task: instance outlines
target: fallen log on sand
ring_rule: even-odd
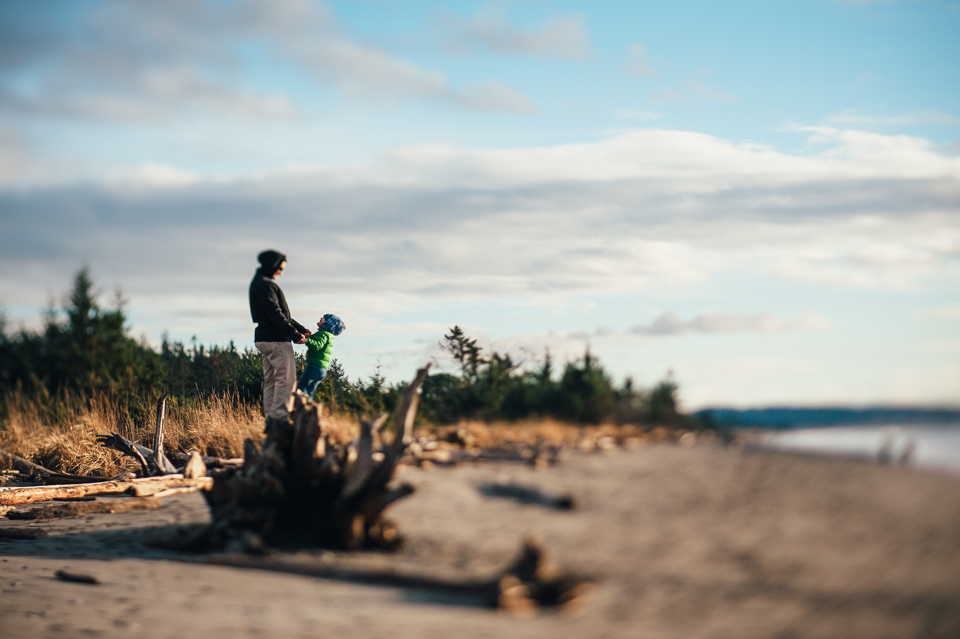
[[[69,503],[63,503],[47,506],[22,508],[10,510],[6,514],[7,519],[22,520],[33,520],[72,517],[96,514],[117,513],[158,508],[162,506],[162,502],[157,497],[147,497],[143,498],[115,498],[99,501],[88,501]]]
[[[176,474],[180,472],[188,476],[202,476],[195,471],[188,471],[186,466],[200,462],[207,469],[227,468],[242,465],[243,458],[224,458],[198,455],[199,453],[187,453],[180,451],[172,451],[166,454],[163,452],[165,403],[169,393],[164,393],[158,401],[156,412],[156,426],[152,448],[146,447],[115,432],[108,435],[98,435],[97,440],[103,446],[117,451],[136,460],[141,468],[141,473],[144,477]]]
[[[62,581],[85,584],[92,585],[96,585],[101,582],[94,576],[83,573],[76,573],[60,569],[55,572],[55,578]]]
[[[43,478],[51,474],[52,471],[14,454],[0,448],[0,458],[5,459],[14,469],[27,476]]]
[[[0,539],[27,540],[38,540],[46,537],[48,533],[45,530],[33,528],[20,528],[2,527],[0,530]]]
[[[46,484],[59,484],[88,483],[98,481],[105,481],[110,478],[83,476],[55,472],[0,448],[0,459],[4,459],[16,470],[26,477],[43,480]]]
[[[566,612],[572,612],[580,606],[593,583],[590,578],[565,573],[558,568],[538,539],[531,537],[525,541],[517,557],[508,567],[491,578],[454,579],[433,577],[390,570],[363,569],[334,566],[318,562],[290,561],[277,556],[260,557],[233,553],[207,556],[198,561],[202,563],[302,575],[355,583],[429,591],[459,596],[465,604],[498,609],[517,616],[532,616],[542,608],[558,608]]]
[[[208,490],[213,484],[212,478],[206,477],[194,479],[187,479],[178,474],[167,476],[82,484],[7,488],[0,488],[0,506],[7,506],[66,498],[75,498],[89,495],[127,493],[137,496],[145,496],[154,494],[168,488],[179,487],[188,487],[197,490]]]
[[[485,484],[479,487],[479,491],[486,496],[512,499],[522,504],[532,504],[559,510],[573,510],[576,506],[576,500],[571,494],[552,494],[545,492],[536,486],[526,485],[510,482],[497,482]]]
[[[137,460],[141,467],[142,476],[146,477],[176,474],[178,470],[165,455],[163,451],[165,403],[169,393],[164,393],[158,401],[156,412],[156,426],[152,450],[116,433],[108,435],[98,435],[97,440],[101,445],[118,451]]]

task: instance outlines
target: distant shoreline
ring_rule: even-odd
[[[774,407],[751,409],[740,409],[717,407],[707,408],[693,413],[693,417],[705,425],[720,429],[739,428],[786,429],[813,428],[841,426],[927,425],[960,426],[960,408],[928,407],[875,407]]]
[[[909,424],[845,424],[798,428],[745,428],[735,429],[739,437],[749,447],[787,453],[821,455],[869,461],[883,465],[908,466],[926,470],[943,471],[960,476],[960,423],[932,423],[916,422]]]

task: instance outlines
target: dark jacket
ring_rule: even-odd
[[[259,324],[255,330],[254,342],[279,342],[298,341],[302,333],[308,332],[303,326],[291,318],[289,309],[282,291],[275,281],[258,270],[250,285],[249,292],[250,309],[253,322]]]

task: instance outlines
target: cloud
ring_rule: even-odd
[[[188,104],[214,112],[245,119],[276,118],[290,118],[297,115],[297,110],[287,96],[281,94],[271,95],[258,95],[253,92],[223,85],[189,68],[155,70],[142,74],[142,84],[145,92],[170,104],[182,105]]]
[[[48,45],[42,49],[18,45],[16,54],[8,58],[6,80],[0,88],[0,108],[20,114],[140,120],[164,119],[172,110],[206,110],[243,118],[287,118],[297,112],[286,96],[244,86],[242,62],[235,49],[246,40],[297,30],[303,36],[311,29],[325,28],[324,12],[307,4],[286,0],[271,4],[246,0],[222,8],[206,2],[130,3],[109,0],[86,5],[79,13],[66,11],[64,3],[53,3],[67,15],[76,15],[75,22],[46,19],[42,12],[21,14],[17,30],[38,36]],[[8,6],[5,18],[18,11]]]
[[[636,110],[628,109],[616,109],[615,114],[618,118],[627,119],[631,119],[641,121],[653,120],[663,118],[660,113]]]
[[[269,75],[255,72],[251,58],[277,73],[307,72],[323,87],[332,87],[354,94],[432,101],[472,110],[535,113],[535,108],[521,92],[492,83],[456,88],[440,72],[429,70],[346,36],[324,3],[301,0],[241,0],[230,3],[173,1],[160,3],[105,0],[68,12],[59,2],[60,14],[24,11],[9,3],[0,7],[0,23],[12,24],[0,33],[7,36],[0,58],[0,112],[31,116],[104,118],[126,120],[162,120],[192,112],[213,113],[243,119],[288,119],[300,117],[300,109],[291,96],[270,86]]]
[[[738,99],[732,94],[726,91],[719,89],[715,89],[708,87],[702,80],[691,80],[688,84],[689,90],[696,95],[707,99],[731,103],[738,103]]]
[[[753,315],[741,315],[726,313],[710,313],[697,315],[685,321],[673,312],[664,312],[649,324],[639,324],[631,328],[630,332],[642,335],[657,336],[678,335],[690,332],[709,334],[750,333],[777,333],[802,330],[822,330],[830,327],[829,321],[813,313],[808,313],[797,319],[783,318],[769,312],[764,312]]]
[[[27,148],[20,133],[16,130],[0,126],[0,185],[13,180],[16,176],[21,175],[30,170],[32,163],[28,155]]]
[[[109,173],[104,180],[105,184],[109,185],[115,188],[131,187],[135,189],[145,187],[182,186],[198,183],[201,179],[200,175],[172,167],[152,163],[148,163],[134,169],[116,170]]]
[[[644,46],[642,43],[634,43],[629,45],[627,49],[628,55],[628,60],[624,65],[623,69],[626,74],[634,78],[653,77],[657,75],[657,73],[649,59]]]
[[[48,290],[62,290],[64,276],[86,262],[138,300],[152,300],[167,318],[198,305],[222,304],[218,316],[243,318],[243,282],[258,251],[273,245],[291,256],[285,287],[309,308],[321,308],[331,296],[367,313],[448,305],[449,300],[522,299],[561,301],[576,295],[632,295],[639,291],[683,291],[737,274],[779,280],[825,283],[835,287],[910,288],[929,279],[960,280],[960,162],[921,139],[818,127],[808,131],[820,152],[806,156],[781,153],[768,147],[682,131],[639,130],[591,143],[477,152],[435,145],[401,149],[373,164],[351,169],[301,168],[214,180],[170,167],[148,166],[119,174],[108,183],[0,190],[0,300],[41,305]],[[703,316],[648,325],[645,330],[797,330],[816,327],[814,318]]]
[[[650,323],[636,325],[624,331],[603,327],[590,332],[583,330],[575,332],[519,333],[493,339],[484,333],[481,327],[467,326],[463,327],[470,336],[478,339],[478,343],[482,348],[508,354],[518,363],[524,363],[528,368],[540,366],[547,351],[557,361],[570,361],[580,358],[591,344],[622,343],[636,340],[636,335],[653,337],[674,336],[690,333],[721,335],[744,333],[765,334],[830,329],[832,323],[815,313],[809,312],[797,318],[784,318],[770,312],[764,312],[752,315],[741,315],[729,313],[703,313],[686,320],[671,312],[663,312]],[[439,334],[445,327],[439,326],[433,331]]]
[[[466,21],[449,15],[440,22],[444,40],[449,51],[459,54],[487,51],[498,54],[552,58],[583,59],[589,57],[593,52],[588,33],[585,29],[583,16],[553,17],[537,30],[525,30],[512,25],[502,17],[494,15],[478,15]]]
[[[379,95],[414,98],[451,104],[475,111],[501,111],[532,115],[538,112],[532,102],[524,94],[497,83],[475,84],[459,89],[452,87],[442,73],[423,70],[414,64],[395,58],[380,50],[340,38],[333,37],[325,40],[307,41],[285,45],[286,50],[320,80],[333,83],[349,93],[362,96]]]
[[[796,126],[795,130],[809,133],[809,142],[830,147],[824,154],[824,158],[842,160],[849,167],[867,174],[876,175],[880,173],[895,174],[901,178],[931,177],[935,175],[955,176],[957,160],[934,152],[932,144],[926,139],[904,135],[889,135],[853,129],[842,129],[826,126]]]
[[[955,323],[960,322],[960,304],[950,304],[937,307],[923,309],[919,312],[919,316],[924,319],[928,319],[938,321]]]
[[[849,109],[828,116],[824,119],[825,123],[832,125],[866,125],[873,124],[902,126],[909,125],[931,124],[945,126],[960,126],[960,118],[948,113],[936,111],[921,111],[897,115],[872,115],[864,113],[857,109]]]
[[[458,91],[449,92],[448,98],[455,103],[471,110],[485,112],[510,112],[525,115],[536,115],[538,110],[532,101],[524,94],[498,83],[469,85]]]
[[[882,81],[881,77],[871,72],[861,72],[854,81],[854,86],[859,88],[874,85]]]
[[[725,90],[708,86],[701,77],[693,77],[686,80],[681,87],[667,87],[650,95],[648,99],[655,103],[666,102],[674,102],[683,103],[701,99],[724,102],[734,104],[740,102],[736,96]]]
[[[657,103],[668,102],[674,102],[681,103],[690,101],[690,97],[688,93],[675,87],[667,87],[650,95],[648,98],[651,102]]]

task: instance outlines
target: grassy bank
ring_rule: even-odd
[[[28,394],[19,391],[7,394],[0,399],[0,447],[54,471],[82,475],[112,476],[129,469],[136,470],[135,461],[100,445],[96,440],[97,435],[115,432],[146,446],[152,445],[156,397],[115,397],[103,392],[85,396],[70,394]],[[512,422],[465,420],[453,425],[439,426],[424,421],[415,431],[417,437],[425,437],[465,448],[489,449],[512,443],[560,445],[584,451],[676,439],[686,431],[673,425],[602,424],[585,426],[538,418]],[[197,398],[168,398],[165,421],[165,448],[169,451],[197,452],[216,457],[241,457],[245,438],[260,442],[264,421],[258,408],[229,393]],[[356,416],[324,410],[324,421],[334,437],[346,443],[360,434]]]
[[[130,467],[130,459],[122,459],[119,454],[97,444],[96,435],[114,432],[145,445],[151,444],[155,426],[153,420],[145,418],[154,414],[154,401],[143,398],[131,398],[121,401],[105,393],[81,396],[64,393],[54,396],[14,392],[5,396],[0,405],[0,447],[58,472],[78,474],[112,475]],[[229,394],[189,400],[168,399],[164,430],[166,447],[171,450],[198,451],[204,454],[226,457],[242,456],[243,442],[248,436],[258,442],[263,429],[263,421],[258,409]]]

